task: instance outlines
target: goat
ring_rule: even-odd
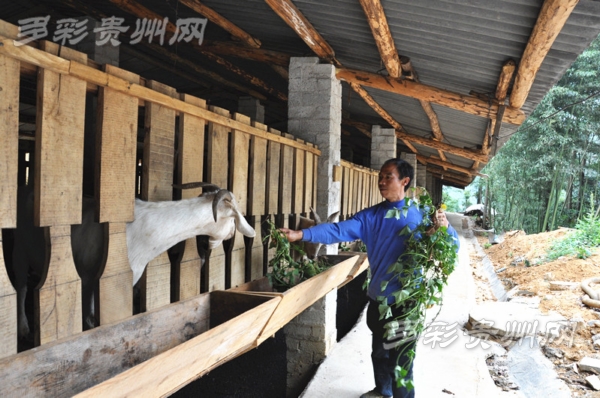
[[[297,228],[298,230],[305,229],[321,224],[322,222],[320,217],[312,207],[310,207],[311,213],[311,218],[300,216]],[[322,244],[318,243],[301,242],[301,247],[304,251],[307,258],[313,261],[317,256]],[[339,211],[333,213],[327,218],[326,223],[332,223],[337,221],[339,215]],[[298,260],[300,256],[298,252],[294,252],[294,259]]]
[[[154,258],[179,242],[198,235],[209,235],[209,250],[217,247],[222,241],[233,237],[237,228],[244,236],[255,237],[255,231],[247,222],[239,210],[233,194],[212,184],[204,183],[191,183],[174,187],[182,189],[201,187],[214,190],[197,197],[178,201],[148,202],[136,199],[134,209],[134,221],[127,223],[126,230],[129,263],[133,273],[133,285],[137,284],[143,273],[147,264]],[[29,187],[19,189],[17,228],[14,235],[13,266],[18,305],[18,329],[19,337],[26,337],[30,332],[25,310],[25,301],[27,289],[27,276],[30,269],[33,274],[43,275],[46,258],[46,241],[43,228],[33,226],[33,190]],[[82,282],[82,297],[84,324],[87,329],[95,326],[93,294],[93,289],[102,265],[106,237],[102,225],[93,221],[95,201],[86,197],[83,201],[82,224],[72,226],[71,233],[73,259]]]

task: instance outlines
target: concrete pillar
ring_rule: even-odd
[[[239,97],[238,104],[238,113],[245,115],[251,118],[251,119],[260,123],[264,123],[264,106],[259,103],[261,102],[257,99],[249,96]]]
[[[328,64],[319,64],[318,58],[314,57],[307,58],[291,57],[289,71],[288,110],[288,132],[296,137],[317,145],[321,153],[317,166],[317,198],[316,209],[321,218],[325,218],[340,209],[340,198],[341,182],[333,182],[333,168],[340,165],[341,137],[341,82],[335,78],[335,66]],[[337,254],[337,245],[327,245],[325,250],[326,254]]]
[[[431,195],[433,188],[433,175],[430,173],[426,173],[426,183],[425,187],[426,189],[430,194]]]
[[[426,165],[418,165],[418,169],[416,171],[416,182],[417,186],[422,187],[426,187],[427,180],[426,179],[426,173],[427,175],[426,169]]]
[[[287,349],[287,397],[298,397],[316,370],[318,366],[324,359],[336,342],[337,333],[336,324],[337,300],[337,290],[333,290],[299,315],[284,327]]]
[[[385,161],[397,157],[397,139],[395,135],[395,130],[392,128],[382,128],[377,125],[373,125],[371,133],[371,169],[380,170]]]
[[[414,169],[415,175],[413,179],[410,184],[410,187],[416,187],[417,185],[416,176],[417,178],[417,171],[418,171],[416,154],[412,153],[402,153],[400,157],[402,159],[406,161],[412,165]]]

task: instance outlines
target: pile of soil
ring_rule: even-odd
[[[521,231],[506,232],[501,243],[490,246],[488,237],[476,237],[485,254],[492,263],[498,277],[502,282],[507,292],[518,295],[537,296],[540,300],[539,308],[542,313],[557,312],[569,321],[577,322],[575,332],[570,337],[548,342],[543,348],[543,352],[554,364],[559,377],[566,381],[575,396],[600,397],[600,392],[593,390],[585,379],[590,373],[578,370],[578,362],[585,357],[600,358],[600,345],[594,345],[592,336],[600,335],[600,310],[583,305],[581,299],[584,294],[579,282],[587,278],[600,276],[600,253],[596,252],[586,259],[578,259],[574,257],[562,257],[550,262],[545,262],[546,253],[553,242],[566,236],[571,230],[562,228],[555,231],[528,235]],[[496,300],[488,289],[486,289],[480,258],[473,253],[472,261],[477,289],[477,301]],[[550,281],[572,282],[572,287],[565,290],[550,290]],[[600,289],[598,285],[591,287]]]

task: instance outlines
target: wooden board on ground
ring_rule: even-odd
[[[100,384],[81,393],[76,397],[102,397],[114,395],[117,391],[119,396],[167,396],[216,367],[236,356],[256,347],[259,334],[281,299],[277,297],[264,297],[254,296],[253,300],[262,300],[261,304],[205,332],[200,335],[134,367]],[[211,292],[213,296],[222,295],[222,302],[231,302],[228,295],[237,294],[230,292]],[[220,305],[215,301],[211,300],[211,307]]]

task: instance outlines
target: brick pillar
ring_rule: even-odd
[[[405,160],[413,166],[415,174],[410,184],[410,187],[416,187],[417,185],[416,179],[418,170],[416,154],[410,153],[402,153],[400,157],[401,159]]]
[[[249,96],[240,97],[238,101],[238,113],[245,115],[251,118],[251,119],[260,123],[264,123],[264,106],[259,103],[261,102],[257,99]]]
[[[333,182],[333,168],[340,165],[341,135],[341,82],[335,78],[335,67],[329,64],[320,64],[317,57],[306,58],[292,57],[290,61],[289,72],[288,113],[288,130],[291,134],[308,142],[316,144],[321,152],[317,166],[317,213],[324,219],[340,209],[340,198],[341,182]],[[326,254],[337,254],[337,245],[327,245],[325,250]]]
[[[384,162],[397,156],[397,140],[395,134],[395,130],[392,128],[382,128],[377,125],[373,125],[371,133],[371,169],[380,170]]]
[[[322,362],[336,342],[337,333],[336,324],[337,298],[337,288],[313,304],[284,327],[287,349],[287,397],[298,397],[316,370],[317,366]]]
[[[422,187],[426,187],[427,182],[427,178],[426,176],[427,174],[425,165],[419,165],[417,170],[416,171],[416,182],[417,186]]]

